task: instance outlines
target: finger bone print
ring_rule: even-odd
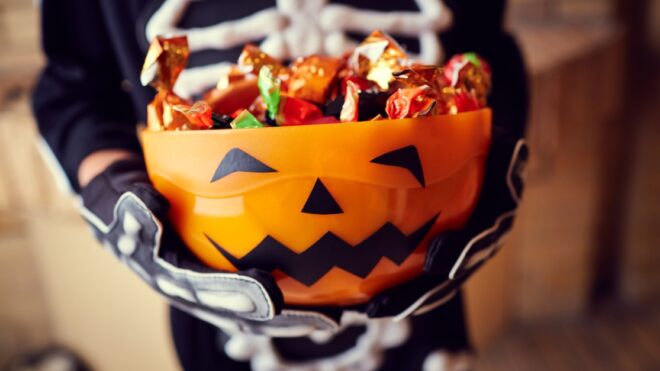
[[[276,6],[264,9],[241,19],[221,22],[210,26],[182,29],[177,26],[193,0],[164,0],[162,5],[147,22],[145,32],[148,41],[157,36],[187,35],[191,52],[209,49],[226,49],[263,39],[260,47],[266,52],[280,59],[291,59],[312,54],[340,55],[356,45],[345,33],[352,32],[367,34],[376,29],[389,33],[419,38],[420,54],[411,57],[415,60],[429,64],[437,64],[442,60],[443,50],[437,33],[451,26],[452,15],[442,0],[415,0],[420,11],[404,11],[388,12],[360,9],[341,4],[333,4],[325,0],[277,0]],[[231,62],[222,62],[214,64],[186,69],[180,76],[174,91],[182,97],[188,98],[214,85],[220,73]]]

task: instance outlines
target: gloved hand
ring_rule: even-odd
[[[150,184],[143,161],[140,157],[116,162],[94,178],[81,191],[83,203],[82,214],[92,227],[97,238],[104,246],[153,288],[163,295],[174,305],[229,332],[241,332],[262,333],[283,336],[298,336],[318,330],[332,330],[337,328],[336,321],[319,313],[302,311],[282,310],[283,296],[270,273],[255,269],[234,273],[216,271],[203,265],[185,247],[167,221],[168,202]]]
[[[467,278],[498,251],[500,238],[511,229],[523,188],[523,172],[528,156],[528,151],[524,140],[511,138],[494,128],[491,148],[486,166],[486,173],[479,201],[472,215],[462,230],[449,231],[437,237],[430,243],[425,260],[424,273],[419,277],[405,284],[386,291],[373,298],[365,307],[365,311],[369,317],[384,317],[395,316],[403,318],[413,314],[423,314],[447,302]]]

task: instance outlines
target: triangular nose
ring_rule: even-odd
[[[302,213],[326,215],[343,213],[343,211],[322,182],[317,178],[313,188],[302,210]]]

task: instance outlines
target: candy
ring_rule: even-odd
[[[258,75],[263,66],[267,66],[271,68],[271,73],[283,80],[286,80],[290,73],[290,70],[282,65],[279,61],[262,51],[256,46],[252,44],[246,44],[238,60],[238,66],[243,72]]]
[[[477,97],[472,94],[461,89],[457,89],[448,97],[447,104],[446,113],[454,114],[471,111],[479,109],[481,105]]]
[[[347,86],[346,93],[345,97],[340,114],[340,121],[345,122],[353,122],[358,121],[358,112],[359,92],[360,92],[359,88],[356,84],[351,81],[347,81]]]
[[[341,59],[316,55],[297,59],[291,67],[292,74],[288,82],[288,94],[293,97],[308,100],[322,105],[327,99],[333,83],[343,63]]]
[[[268,116],[272,119],[274,119],[278,111],[280,100],[281,91],[280,86],[280,80],[275,77],[270,66],[264,66],[259,70],[258,85],[261,97],[267,108]]]
[[[306,124],[320,119],[323,115],[322,111],[314,104],[298,98],[288,96],[284,96],[280,105],[280,109],[275,120],[276,120],[277,124],[281,126]]]
[[[236,65],[225,66],[220,73],[217,86],[204,93],[203,100],[193,103],[177,96],[172,89],[189,56],[188,44],[185,37],[158,38],[151,44],[141,74],[142,83],[151,83],[157,90],[157,94],[147,108],[147,125],[150,131],[257,128],[268,126],[283,126],[411,118],[429,115],[454,114],[485,108],[492,82],[491,69],[487,62],[474,53],[465,53],[453,57],[443,67],[412,63],[395,40],[383,32],[374,31],[354,51],[339,58],[315,55],[297,59],[288,67],[253,45],[245,45]]]
[[[395,84],[398,88],[409,88],[427,85],[434,90],[432,94],[438,94],[440,90],[448,84],[441,67],[415,64],[398,71],[394,72]]]
[[[428,97],[427,93],[431,90],[429,86],[425,85],[420,87],[414,88],[399,89],[387,99],[386,110],[387,114],[390,119],[398,119],[423,116],[431,113],[436,103],[434,99]]]
[[[380,31],[374,31],[355,49],[350,61],[351,65],[357,72],[361,76],[366,76],[366,79],[372,81],[377,84],[380,89],[385,90],[389,89],[389,84],[393,79],[393,72],[398,70],[407,63],[407,57],[402,47],[392,38],[388,35]]]
[[[172,93],[172,88],[186,64],[189,54],[187,38],[183,37],[166,38],[158,37],[151,43],[141,71],[140,78],[143,85],[151,84],[157,90],[157,94],[147,108],[147,126],[152,130],[158,131],[163,130],[179,130],[188,122],[181,113],[173,112],[172,106],[179,104],[188,104],[190,103]]]
[[[469,92],[474,95],[479,103],[480,108],[486,106],[486,100],[492,84],[491,71],[490,67],[487,62],[474,53],[463,53],[455,56],[448,61],[445,66],[445,76],[451,86]]]
[[[213,126],[212,113],[210,105],[204,101],[198,101],[191,106],[185,105],[174,105],[172,110],[182,113],[187,120],[188,126],[193,129],[208,129]]]
[[[212,88],[202,97],[211,107],[213,111],[223,114],[229,114],[239,109],[243,109],[256,99],[259,95],[259,91],[256,79],[252,78],[235,81],[227,87],[223,89]]]
[[[160,102],[162,119],[162,126],[164,130],[185,130],[188,122],[187,118],[180,112],[175,110],[174,107],[178,105],[190,105],[190,102],[181,98],[170,92],[162,92],[158,94],[163,98],[157,100]]]
[[[261,121],[267,121],[265,120],[275,121],[267,116],[268,108],[260,94],[253,101],[248,108],[248,111],[254,115],[258,119]]]
[[[184,36],[170,38],[156,37],[151,44],[148,50],[140,75],[140,80],[143,85],[151,84],[159,91],[171,91],[178,77],[184,68],[189,56],[188,39]]]
[[[265,126],[258,120],[247,110],[243,110],[230,124],[231,128],[236,129],[257,128],[261,128]]]
[[[364,78],[357,76],[347,76],[342,79],[341,84],[341,91],[342,95],[346,95],[347,86],[348,82],[352,82],[357,86],[359,90],[363,92],[372,90],[374,86],[374,83]]]

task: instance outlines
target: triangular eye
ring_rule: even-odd
[[[412,174],[422,187],[425,187],[425,179],[422,166],[418,152],[415,146],[410,145],[384,154],[373,159],[370,161],[373,163],[390,166],[395,166],[407,169]]]
[[[276,172],[278,171],[268,166],[242,150],[238,148],[232,148],[225,156],[217,168],[211,180],[212,183],[236,172],[256,172],[260,173],[271,172]]]

